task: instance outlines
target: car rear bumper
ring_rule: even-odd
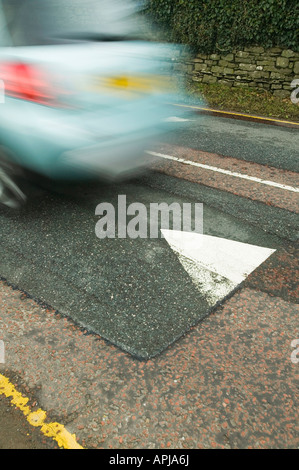
[[[152,158],[145,154],[146,150],[152,148],[156,141],[161,139],[164,133],[172,130],[172,125],[164,120],[167,115],[165,110],[161,116],[160,108],[165,109],[162,105],[155,107],[155,112],[148,107],[136,108],[121,114],[116,113],[109,119],[103,112],[88,112],[62,111],[40,106],[11,99],[5,105],[5,109],[0,109],[0,141],[15,157],[15,161],[19,166],[52,179],[89,179],[93,177],[108,179],[120,179],[144,169]],[[141,118],[141,111],[145,114],[152,114],[146,118]],[[3,120],[1,120],[1,110],[3,115]]]
[[[57,167],[59,174],[67,175],[71,178],[76,179],[98,178],[113,181],[130,177],[142,172],[149,166],[153,159],[146,151],[150,144],[150,140],[133,141],[135,140],[127,141],[129,140],[108,145],[98,144],[70,150],[63,152],[59,159],[59,164]]]

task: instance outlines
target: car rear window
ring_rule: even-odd
[[[60,43],[78,40],[110,40],[128,37],[140,36],[142,29],[136,18],[139,3],[132,0],[5,0],[1,0],[5,21],[13,46],[22,46],[39,45]]]

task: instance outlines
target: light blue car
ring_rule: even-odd
[[[171,80],[171,60],[176,47],[144,39],[145,29],[136,12],[136,4],[129,0],[0,0],[0,204],[15,208],[27,199],[17,176],[37,175],[52,180],[80,180],[97,179],[112,180],[124,178],[148,164],[150,158],[145,151],[155,143],[172,125],[166,120],[171,114],[170,104],[178,99]]]

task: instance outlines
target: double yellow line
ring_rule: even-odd
[[[30,425],[40,428],[41,432],[47,437],[51,438],[56,441],[61,448],[68,449],[84,449],[77,441],[75,435],[68,432],[64,426],[57,422],[46,423],[45,421],[47,417],[46,412],[41,409],[34,411],[33,412],[28,404],[29,398],[23,396],[8,379],[5,375],[0,374],[0,394],[3,394],[10,399],[12,405],[18,408],[23,413]]]

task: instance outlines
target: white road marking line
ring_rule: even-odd
[[[266,185],[270,186],[289,191],[299,193],[299,188],[270,181],[240,173],[234,172],[220,168],[200,163],[187,160],[169,155],[164,154],[150,151],[147,151],[148,154],[153,156],[175,161],[181,163],[193,166],[220,173],[244,179]]]
[[[161,229],[163,235],[170,246],[173,249],[182,265],[198,288],[205,296],[209,304],[213,305],[227,295],[242,282],[252,272],[272,254],[277,250],[212,236],[189,232]]]
[[[191,119],[187,119],[174,116],[172,116],[165,119],[166,122],[187,122],[191,121]]]

